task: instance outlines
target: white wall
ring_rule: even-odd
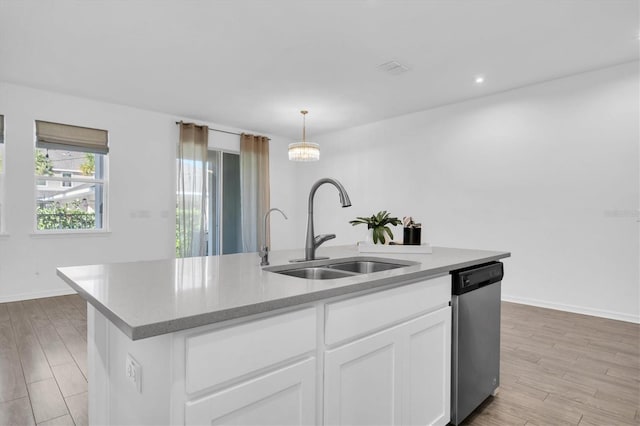
[[[70,289],[55,274],[55,268],[59,266],[142,260],[173,257],[175,249],[175,145],[178,139],[178,128],[174,123],[178,117],[8,84],[0,82],[0,114],[5,114],[6,132],[6,157],[4,230],[8,235],[0,236],[0,302],[69,293]],[[34,235],[34,123],[36,119],[107,129],[110,137],[108,207],[110,232],[102,235]],[[284,192],[273,190],[272,203],[291,211],[289,166],[286,156],[287,141],[271,136],[272,163],[272,187],[284,188]],[[273,220],[274,231],[284,236],[274,239],[274,248],[290,248],[293,241],[283,224]],[[215,147],[218,134],[210,134],[211,145]],[[228,141],[220,138],[222,148],[227,148]],[[226,128],[209,122],[212,127]]]
[[[271,135],[271,205],[283,209],[291,218],[286,222],[276,214],[272,219],[272,249],[303,247],[308,191],[314,180],[327,175],[341,180],[351,195],[353,207],[341,210],[335,189],[325,185],[317,192],[316,207],[316,233],[336,232],[339,238],[326,244],[348,244],[362,238],[365,229],[348,225],[351,218],[387,208],[396,216],[411,215],[424,224],[425,239],[435,245],[508,250],[514,254],[506,263],[507,277],[502,291],[506,299],[629,320],[639,321],[639,237],[637,215],[639,204],[639,108],[638,63],[634,63],[558,80],[479,99],[382,121],[313,139],[321,143],[322,157],[320,163],[293,163],[286,160],[287,141]],[[0,83],[0,112],[6,120],[5,230],[10,236],[0,236],[0,302],[65,293],[70,291],[55,274],[55,267],[60,266],[173,257],[174,250],[175,198],[175,144],[178,134],[174,116]],[[34,183],[33,168],[33,120],[42,119],[110,130],[110,234],[99,236],[33,236]],[[231,142],[220,139],[221,147],[228,149]],[[216,146],[216,133],[211,134],[211,146]],[[211,123],[212,127],[234,130]]]
[[[639,322],[639,234],[638,230],[639,184],[639,95],[638,62],[552,81],[470,101],[390,119],[315,138],[321,145],[321,162],[304,165],[296,198],[305,198],[314,180],[324,176],[339,178],[351,195],[353,207],[340,210],[335,189],[324,185],[316,199],[316,233],[337,232],[338,238],[332,244],[352,243],[363,238],[364,227],[353,228],[346,222],[353,218],[386,209],[400,217],[409,214],[424,224],[423,239],[435,245],[512,251],[512,258],[506,261],[506,277],[503,287],[504,299]]]

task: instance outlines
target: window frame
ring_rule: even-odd
[[[109,169],[108,165],[109,161],[109,154],[94,154],[102,156],[102,178],[91,178],[83,176],[73,177],[37,175],[35,169],[35,161],[33,172],[34,179],[33,186],[34,190],[33,197],[33,231],[32,235],[36,236],[47,235],[61,236],[75,234],[106,234],[110,233],[109,220]],[[38,185],[38,180],[43,181],[54,181],[62,183],[67,182],[72,183],[71,192],[73,189],[73,183],[90,183],[102,185],[102,228],[80,229],[38,229],[38,217],[37,213],[38,205],[38,190],[48,187],[48,184],[44,185]],[[65,148],[50,148],[50,150],[56,149],[64,152]],[[34,146],[34,156],[37,149],[45,149]],[[83,153],[90,153],[84,151],[76,150],[72,151]]]
[[[0,175],[5,175],[6,171],[6,130],[5,132],[6,126],[6,120],[4,114],[0,114],[0,150],[2,155],[0,157]]]
[[[5,185],[7,164],[6,157],[6,114],[0,114],[0,236],[6,236],[6,229],[5,225],[6,221],[5,209],[6,199],[5,201],[6,193]]]

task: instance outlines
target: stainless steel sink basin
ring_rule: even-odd
[[[416,265],[418,263],[402,260],[371,257],[353,257],[349,258],[319,260],[308,262],[294,266],[288,265],[271,266],[263,269],[266,271],[300,278],[316,280],[335,279],[379,272]]]
[[[299,268],[288,270],[278,272],[278,273],[291,276],[308,279],[330,279],[341,278],[349,276],[353,276],[353,274],[346,273],[342,271],[324,268],[316,267],[302,267],[304,268]]]
[[[362,274],[371,273],[404,267],[408,265],[393,263],[389,263],[377,261],[351,261],[349,262],[339,263],[327,265],[327,267],[332,269],[352,272]]]

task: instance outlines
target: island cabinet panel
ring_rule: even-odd
[[[325,344],[330,346],[345,343],[350,340],[385,328],[421,314],[429,312],[447,305],[451,299],[451,277],[447,275],[419,282],[344,300],[326,304]]]
[[[312,354],[316,347],[316,308],[309,308],[282,314],[195,335],[186,337],[186,391],[190,394],[201,391],[258,371],[308,353]]]
[[[390,329],[326,352],[325,356],[324,421],[326,425],[401,425],[400,397],[401,375],[401,344],[397,330]]]
[[[448,307],[409,322],[405,328],[408,344],[404,366],[403,401],[403,424],[410,425],[445,425],[449,423],[450,417],[451,337],[451,308]]]
[[[316,363],[315,357],[308,359],[241,383],[195,401],[187,403],[185,409],[185,425],[311,425],[315,423],[316,410],[315,387]]]
[[[449,421],[451,309],[447,306],[438,310],[343,345],[325,352],[324,391],[324,420],[327,425],[367,425],[374,424],[397,425],[446,425]]]
[[[276,425],[410,425],[447,424],[449,417],[450,385],[450,352],[451,314],[448,276],[429,279],[327,302],[319,301],[309,306],[139,340],[132,341],[96,310],[89,308],[90,391],[89,396],[89,415],[91,424]],[[125,364],[129,355],[142,366],[140,391],[127,378]]]

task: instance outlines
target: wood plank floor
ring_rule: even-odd
[[[0,425],[87,425],[87,354],[86,331],[86,303],[78,296],[74,295],[0,304]]]
[[[490,398],[466,420],[465,425],[640,425],[640,325],[624,322],[511,303],[502,302],[501,341],[501,385],[497,396]]]
[[[640,325],[504,302],[502,308],[501,388],[497,396],[489,399],[466,420],[465,425],[640,425]],[[63,296],[28,301],[0,304],[0,425],[87,425],[86,304],[77,296]]]

